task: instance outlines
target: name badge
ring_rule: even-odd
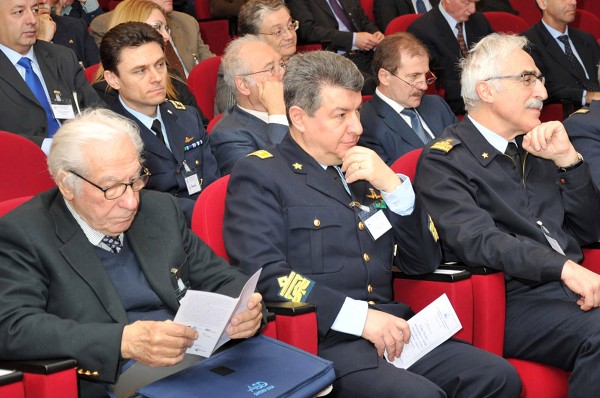
[[[51,100],[51,106],[53,114],[55,118],[60,120],[71,119],[75,118],[75,116],[71,102],[70,98],[61,98],[60,93],[55,92],[55,98]]]
[[[188,165],[186,161],[183,162],[184,170],[183,174],[187,189],[189,195],[195,194],[201,191],[202,182],[203,181],[199,179],[195,168],[191,169]]]
[[[367,229],[373,240],[377,240],[384,234],[392,228],[392,226],[385,214],[380,208],[376,208],[374,204],[367,208],[364,206],[360,206],[361,210],[358,215],[361,220],[365,225]]]

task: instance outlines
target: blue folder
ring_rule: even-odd
[[[243,341],[200,362],[184,370],[139,389],[138,393],[149,398],[217,397],[272,398],[278,397],[303,398],[313,397],[333,383],[335,376],[332,362],[321,358],[274,339],[260,335]]]

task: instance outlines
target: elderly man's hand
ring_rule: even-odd
[[[566,131],[562,123],[555,121],[540,124],[527,133],[524,137],[522,147],[528,152],[536,156],[553,161],[557,167],[566,167],[576,162],[578,158],[576,151],[570,141]]]
[[[52,19],[50,15],[46,14],[39,15],[39,23],[38,34],[37,39],[49,42],[53,39],[56,31],[56,23]]]
[[[247,338],[256,334],[261,324],[262,318],[262,297],[259,293],[255,293],[248,299],[247,310],[233,317],[227,329],[228,336],[233,339]]]
[[[159,322],[155,321],[138,321],[124,327],[121,344],[121,354],[123,358],[129,358],[134,359],[144,364],[155,367],[164,366],[171,366],[181,362],[187,349],[192,346],[194,341],[198,338],[198,332],[189,327],[168,321]]]
[[[359,146],[354,146],[346,152],[342,160],[342,170],[345,174],[346,180],[349,184],[359,180],[366,180],[377,189],[389,193],[393,192],[401,183],[400,179],[385,163],[375,152],[367,148]]]
[[[405,320],[384,312],[372,309],[368,309],[367,317],[363,331],[362,337],[372,342],[375,346],[379,356],[383,356],[386,350],[390,361],[400,357],[404,344],[409,342],[411,334],[409,325]]]
[[[259,98],[263,106],[269,115],[286,115],[286,110],[283,95],[283,84],[281,80],[267,80],[263,81],[257,82],[259,93]]]

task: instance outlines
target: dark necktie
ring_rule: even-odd
[[[328,166],[325,171],[334,179],[337,185],[341,187],[344,191],[344,192],[348,193],[342,179],[341,171],[338,166]]]
[[[457,35],[457,39],[459,46],[461,54],[463,58],[467,56],[468,50],[464,37],[463,30],[463,23],[460,22],[456,24],[456,28],[458,31]]]
[[[110,248],[113,253],[120,253],[123,247],[122,243],[119,237],[120,236],[104,236],[101,242],[105,244]]]
[[[57,120],[55,119],[49,102],[47,98],[41,81],[32,68],[30,59],[26,57],[22,57],[17,64],[25,68],[25,79],[26,83],[40,104],[44,109],[46,114],[48,127],[47,133],[47,137],[50,138],[55,134],[59,127]]]
[[[157,138],[164,144],[165,143],[160,120],[156,119],[155,118],[150,129],[155,133]]]
[[[426,7],[423,0],[418,0],[416,1],[417,13],[420,14],[425,14],[427,11]]]
[[[337,1],[338,0],[330,0],[330,4],[333,11],[339,20],[345,25],[348,30],[352,32],[355,30],[352,23],[350,21],[345,12],[341,6]]]
[[[411,126],[421,141],[426,144],[432,139],[426,132],[423,127],[419,117],[414,109],[406,108],[401,111],[402,115],[403,114],[410,117],[411,122]]]
[[[522,176],[522,163],[520,154],[519,150],[517,146],[514,142],[509,142],[509,143],[505,151],[505,154],[511,158],[515,164],[516,168]]]
[[[179,73],[181,78],[185,79],[186,75],[182,64],[175,50],[170,41],[165,42],[165,55],[168,65]]]
[[[584,68],[575,55],[571,47],[568,35],[562,35],[557,38],[564,44],[565,48],[565,53],[569,62],[569,64],[583,88],[589,91],[600,91],[600,86],[596,83],[586,78],[586,74]]]

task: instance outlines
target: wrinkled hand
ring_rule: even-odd
[[[384,37],[384,36],[381,32],[377,32],[372,34],[367,32],[357,32],[355,38],[356,36],[355,44],[358,49],[367,51],[371,50],[377,46]]]
[[[38,29],[38,33],[37,38],[44,41],[50,42],[53,38],[55,34],[56,30],[56,23],[52,19],[50,15],[46,14],[39,15]]]
[[[286,115],[286,110],[283,95],[283,83],[279,80],[273,81],[268,80],[257,83],[259,95],[259,100],[269,115]]]
[[[388,358],[391,362],[396,358],[400,357],[404,344],[409,342],[411,334],[409,325],[405,320],[384,312],[372,309],[369,309],[367,315],[365,326],[363,330],[362,337],[368,340],[374,344],[380,357],[383,357],[385,351],[387,351]]]
[[[581,310],[586,311],[600,306],[600,275],[593,272],[570,260],[567,260],[563,267],[561,278],[568,288],[582,297],[577,302],[577,304]]]
[[[540,124],[527,133],[524,137],[522,147],[528,152],[536,156],[553,161],[557,167],[565,167],[577,161],[577,154],[575,149],[571,143],[564,127],[561,122],[555,121]]]
[[[186,349],[192,346],[194,341],[198,338],[198,332],[189,327],[168,321],[156,322],[158,321],[138,321],[124,327],[121,344],[121,354],[123,358],[132,358],[144,364],[155,367],[164,366],[171,366],[181,362],[184,356]]]
[[[248,300],[247,310],[233,317],[227,328],[227,333],[230,338],[234,339],[247,338],[255,335],[261,325],[262,317],[262,296],[258,293],[254,293]]]
[[[400,179],[385,163],[375,152],[367,148],[359,146],[354,146],[346,152],[342,160],[342,170],[345,174],[346,180],[349,184],[359,180],[366,180],[376,189],[390,193],[394,191],[401,183]]]

